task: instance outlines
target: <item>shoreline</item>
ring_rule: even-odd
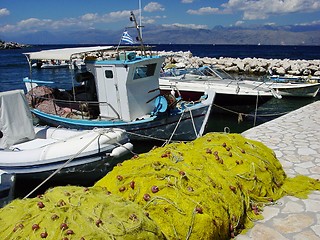
[[[9,42],[1,41],[0,39],[0,50],[9,49],[19,49],[28,47],[31,45],[22,44],[14,42]]]

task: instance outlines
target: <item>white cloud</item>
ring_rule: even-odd
[[[125,20],[129,19],[131,11],[127,10],[123,10],[125,11],[121,11],[111,12],[107,14],[103,15],[101,21],[106,22],[113,22],[121,20]],[[137,14],[137,11],[134,11],[134,14]]]
[[[5,26],[1,26],[0,31],[0,32],[4,33],[7,32],[11,32],[15,31],[15,28],[17,28],[13,25],[3,25]]]
[[[194,0],[181,0],[181,3],[193,3]]]
[[[28,18],[30,19],[22,20],[16,25],[22,29],[31,28],[41,27],[45,26],[50,25],[52,24],[52,20],[48,19],[41,20],[36,18]]]
[[[218,13],[221,11],[217,8],[207,7],[203,7],[197,10],[191,10],[191,9],[186,12],[193,15],[204,15]]]
[[[178,27],[183,28],[198,29],[208,29],[208,26],[206,25],[202,25],[190,24],[186,24],[174,23],[172,24],[164,24],[161,26],[166,27]]]
[[[166,9],[160,4],[156,2],[151,2],[147,4],[143,9],[144,11],[148,12],[163,11]]]
[[[80,17],[82,19],[80,20],[87,21],[96,21],[98,18],[99,17],[98,14],[94,13],[88,13]]]
[[[313,26],[320,25],[320,20],[314,20],[316,21],[309,22],[298,24],[295,25],[297,26]]]
[[[10,11],[8,9],[4,8],[0,8],[0,17],[3,16],[5,16],[10,15]]]
[[[74,30],[78,28],[91,28],[97,23],[108,23],[127,20],[128,24],[129,22],[130,13],[129,9],[124,11],[112,12],[102,15],[95,13],[88,13],[83,15],[76,18],[67,18],[59,20],[45,19],[31,18],[23,20],[14,25],[0,25],[0,32],[13,32],[17,31],[22,32],[33,32],[45,30],[62,30],[70,28]],[[137,13],[138,9],[133,12]]]
[[[303,12],[312,12],[320,10],[320,0],[254,0],[256,1],[248,0],[230,0],[226,3],[221,5],[223,7],[227,10],[234,11],[232,12],[239,11],[243,12],[243,20],[268,19],[271,15],[292,13]]]

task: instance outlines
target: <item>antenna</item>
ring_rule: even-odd
[[[142,36],[142,11],[141,4],[141,0],[139,0],[139,27],[141,38]]]
[[[143,26],[139,26],[137,23],[136,18],[133,12],[131,10],[130,15],[131,13],[130,20],[131,21],[133,21],[135,25],[134,28],[138,29],[137,30],[138,35],[137,40],[138,41],[140,42],[141,46],[141,51],[145,56],[146,54],[145,49],[143,41],[141,34],[140,27],[141,27]]]

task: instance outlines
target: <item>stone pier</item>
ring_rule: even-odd
[[[250,139],[258,140],[274,150],[288,177],[292,177],[299,174],[308,176],[316,179],[320,179],[320,100],[276,119],[245,131],[241,134]],[[274,205],[265,207],[263,212],[264,220],[256,222],[254,227],[244,234],[241,234],[236,237],[237,240],[247,240],[251,239],[258,240],[293,240],[304,239],[313,240],[320,239],[320,191],[315,191],[309,195],[308,199],[301,199],[288,196],[281,199]]]

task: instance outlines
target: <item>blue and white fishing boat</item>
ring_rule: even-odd
[[[52,59],[71,62],[75,59],[83,59],[87,70],[75,76],[77,83],[72,82],[72,88],[68,90],[51,88],[43,89],[39,85],[54,86],[54,82],[28,78],[24,79],[33,113],[43,122],[55,126],[80,129],[105,128],[115,127],[125,129],[130,135],[130,139],[147,140],[151,139],[166,140],[192,140],[202,135],[207,124],[215,95],[214,91],[208,91],[196,101],[187,102],[170,94],[162,95],[159,86],[159,77],[164,57],[154,56],[151,53],[147,54],[134,14],[131,12],[131,20],[135,22],[135,27],[138,31],[138,39],[141,44],[140,48],[129,46],[111,46],[76,48],[69,48],[26,53],[25,54],[31,67],[32,61]],[[127,41],[134,42],[129,36],[125,35]]]
[[[177,99],[170,95],[160,95],[159,82],[160,69],[164,59],[158,56],[148,56],[144,55],[138,56],[136,52],[112,46],[101,47],[72,48],[25,53],[30,64],[32,60],[43,59],[49,59],[72,60],[73,56],[83,56],[87,71],[76,75],[78,85],[68,90],[54,89],[54,82],[44,81],[28,78],[24,79],[33,113],[42,121],[49,125],[80,129],[105,128],[115,127],[125,129],[130,135],[131,139],[146,140],[150,138],[180,140],[192,140],[201,135],[204,131],[209,117],[210,111],[215,95],[213,91],[207,93],[198,101],[186,102],[181,99]],[[41,89],[40,85],[47,85],[48,89]],[[39,95],[39,91],[44,93]]]

